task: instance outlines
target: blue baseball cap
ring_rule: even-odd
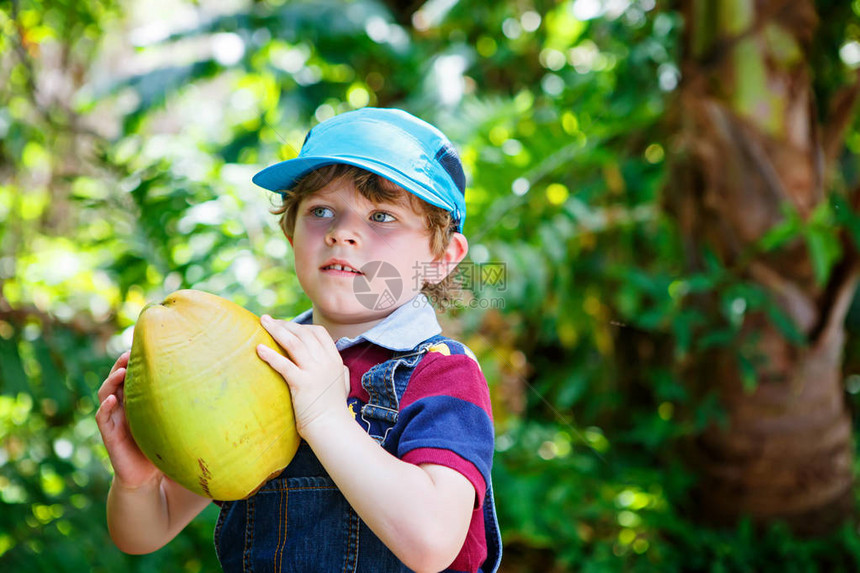
[[[327,165],[342,163],[352,165],[380,175],[426,201],[451,213],[458,230],[462,231],[466,215],[465,194],[465,176],[459,156],[453,145],[442,132],[430,124],[402,110],[389,108],[363,108],[341,114],[322,122],[309,131],[297,157],[271,165],[253,176],[252,181],[263,188],[284,194],[289,192],[299,179],[312,171]]]

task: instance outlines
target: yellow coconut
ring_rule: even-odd
[[[136,323],[124,390],[124,406],[133,437],[146,456],[170,478],[198,494],[220,500],[236,500],[249,496],[271,477],[281,471],[295,455],[299,442],[288,386],[282,378],[257,356],[255,347],[262,343],[280,351],[279,346],[262,327],[256,315],[223,298],[197,290],[179,290],[159,304],[146,305]]]

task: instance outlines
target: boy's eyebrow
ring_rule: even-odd
[[[418,212],[411,199],[410,194],[406,191],[400,191],[394,197],[377,200],[370,199],[359,193],[360,196],[371,204],[376,207],[386,206],[402,208],[411,211]],[[332,190],[325,191],[317,190],[306,197],[301,201],[307,201],[316,198],[320,198],[324,199],[328,196],[336,194],[336,191]]]
[[[387,206],[400,207],[408,209],[413,208],[408,198],[401,198],[397,199],[385,199],[378,201],[368,201],[376,206]]]

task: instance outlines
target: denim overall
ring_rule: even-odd
[[[294,459],[280,475],[265,484],[256,494],[245,500],[224,503],[215,530],[215,544],[218,557],[225,573],[270,573],[286,571],[304,573],[358,572],[377,573],[409,571],[379,539],[358,516],[337,488],[308,445],[303,440]],[[432,345],[442,342],[453,346],[460,343],[438,335],[426,340],[410,351],[396,353],[391,359],[375,366],[363,375],[361,382],[371,399],[361,409],[359,424],[383,447],[393,453],[396,446],[385,442],[398,417],[399,405],[413,371]],[[480,570],[484,573],[496,572],[501,558],[501,539],[494,504],[492,485],[488,482],[484,506],[485,529],[488,555]]]

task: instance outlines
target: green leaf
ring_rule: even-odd
[[[805,236],[817,285],[822,286],[826,283],[835,264],[837,263],[841,256],[842,249],[835,231],[831,229],[812,228],[805,231]]]
[[[771,302],[765,306],[765,310],[770,320],[783,336],[795,345],[804,345],[808,342],[807,338],[788,314],[774,302]]]
[[[765,252],[769,252],[784,246],[801,235],[801,222],[795,211],[788,211],[786,217],[779,223],[770,228],[759,241],[760,248]]]
[[[19,353],[17,339],[14,337],[7,339],[0,336],[0,392],[7,395],[16,395],[20,392],[24,392],[29,393],[29,379],[23,367]]]
[[[741,351],[736,354],[740,371],[742,387],[747,394],[754,392],[758,385],[756,368],[752,360]]]

